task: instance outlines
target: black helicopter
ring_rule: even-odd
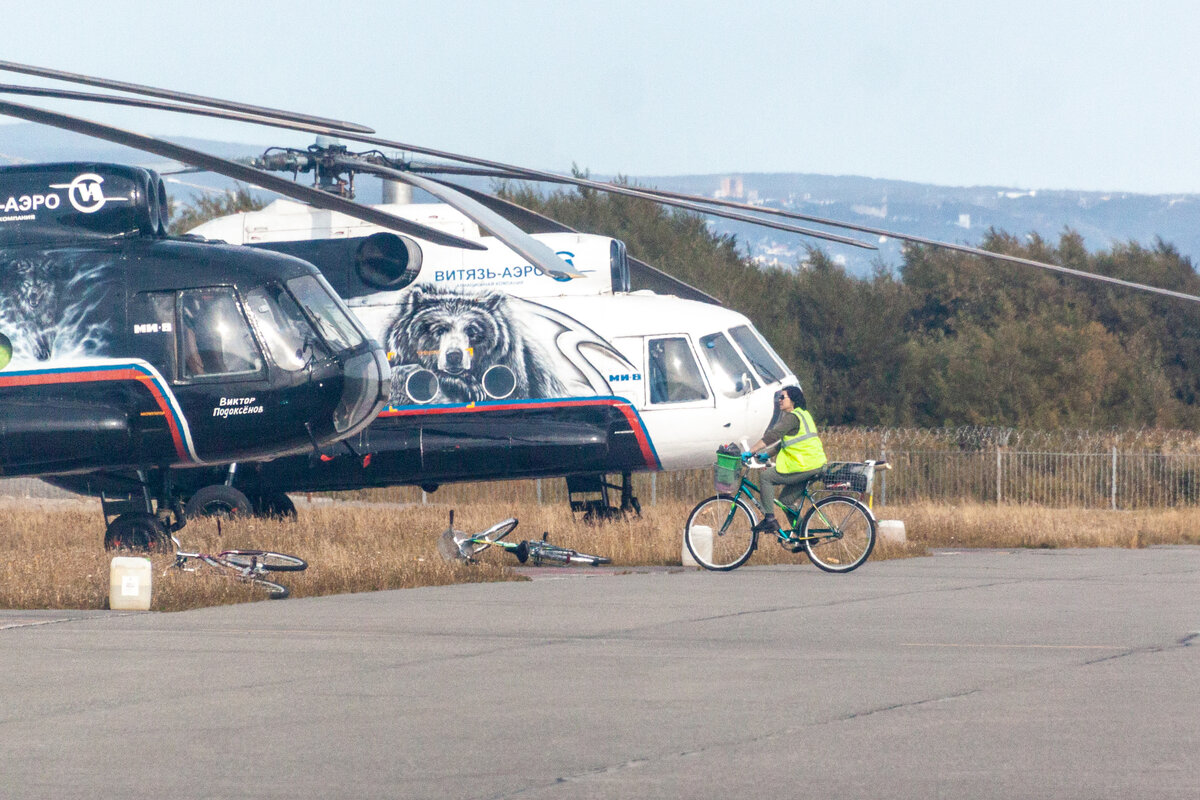
[[[400,354],[411,330],[396,326],[401,306],[438,292],[425,272],[445,251],[450,228],[474,247],[457,257],[460,270],[439,270],[436,274],[503,275],[515,267],[482,261],[496,251],[455,220],[441,220],[439,239],[414,221],[398,235],[367,226],[334,235],[279,233],[273,220],[308,212],[285,209],[255,219],[256,236],[243,238],[240,220],[233,241],[295,255],[315,264],[362,318],[374,315],[387,324],[368,326],[391,350],[391,400],[378,421],[342,443],[320,449],[319,455],[279,458],[263,462],[188,471],[180,476],[181,490],[220,508],[274,512],[291,510],[285,492],[410,483],[422,484],[503,477],[590,476],[609,471],[624,472],[622,506],[630,503],[629,471],[697,466],[688,459],[710,459],[715,437],[732,438],[733,420],[760,433],[766,421],[751,400],[796,379],[747,323],[714,321],[724,310],[697,303],[665,314],[666,297],[651,305],[626,293],[640,285],[709,302],[713,299],[625,255],[619,241],[605,240],[590,264],[555,245],[553,236],[573,233],[569,227],[503,200],[425,175],[468,174],[560,183],[631,196],[863,247],[865,242],[750,214],[769,214],[965,252],[1193,300],[1192,296],[1012,256],[804,215],[548,173],[378,138],[363,130],[221,102],[226,112],[196,107],[217,104],[206,97],[186,108],[142,99],[0,85],[0,91],[209,114],[297,129],[381,148],[422,154],[458,163],[421,165],[372,150],[355,154],[342,144],[320,144],[305,150],[273,150],[265,154],[258,167],[315,175],[315,192],[340,201],[352,195],[354,173],[366,173],[411,184],[443,200],[525,262],[519,274],[552,289],[524,302],[528,329],[575,349],[561,354],[569,361],[585,351],[603,362],[590,370],[577,358],[567,367],[585,376],[570,387],[562,374],[549,376],[537,389],[511,366],[495,365],[464,390],[463,358],[482,345],[469,342],[457,351],[458,362],[433,364],[431,346],[415,347],[409,362]],[[0,102],[0,111],[133,145],[203,167],[203,157],[174,155],[162,143],[99,131],[93,124]],[[684,330],[684,321],[655,334],[604,331],[606,322],[626,314],[641,314],[646,329],[659,318],[713,319],[711,332]],[[0,61],[0,68],[158,97],[179,98],[177,93]],[[692,358],[694,385],[655,385],[656,347],[676,346],[671,358]],[[605,272],[609,283],[596,300],[605,310],[591,313],[567,294],[588,291],[590,273]],[[457,284],[449,299],[460,306],[484,297],[491,305],[518,305],[518,298],[495,298],[495,291],[469,293]],[[57,484],[94,492],[111,474],[56,477]],[[279,191],[261,172],[243,172],[244,180]],[[542,235],[531,238],[512,223]]]
[[[360,432],[372,421],[387,399],[390,373],[385,354],[312,265],[288,255],[166,235],[167,197],[160,176],[140,167],[84,162],[0,167],[0,475],[49,477],[88,474],[105,478],[106,546],[152,548],[169,545],[168,533],[185,524],[175,480],[183,469],[314,451]],[[478,248],[479,244],[178,146],[26,106],[0,102],[0,112],[99,135],[240,178],[251,177],[285,195],[349,213],[450,246]],[[320,123],[370,130],[322,119]]]

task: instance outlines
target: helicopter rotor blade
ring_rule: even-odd
[[[1104,275],[969,246],[941,241],[858,224],[843,222],[821,217],[731,201],[656,189],[640,189],[644,193],[685,202],[734,209],[804,221],[885,237],[920,245],[945,249],[985,258],[1028,266],[1180,299],[1200,302],[1200,296],[1193,295]],[[479,172],[473,174],[507,178],[521,172],[523,168],[498,165],[505,167],[491,173]],[[545,181],[569,185],[580,185],[579,179],[557,176]],[[616,184],[604,183],[609,191],[623,188]],[[538,170],[523,171],[525,179],[530,179]],[[588,189],[596,182],[587,181]]]
[[[687,199],[723,207],[754,210],[759,213],[812,222],[894,239],[920,245],[946,249],[966,254],[1034,267],[1079,277],[1186,300],[1200,301],[1200,296],[1183,293],[1095,273],[1087,272],[1049,263],[963,245],[851,223],[847,223],[804,214],[728,201],[654,189],[645,191],[677,199]]]
[[[707,215],[718,216],[875,251],[877,246],[849,237],[762,219],[739,213],[718,211],[691,201],[663,199],[643,190],[523,168],[359,134],[357,130],[373,131],[360,126],[237,103],[164,90],[159,90],[52,70],[0,61],[0,69],[100,86],[190,102],[229,110],[216,111],[188,106],[155,103],[134,98],[3,85],[0,92],[123,105],[207,116],[303,131],[392,149],[412,151],[484,168],[469,174],[460,167],[449,166],[446,172],[557,182],[645,199]],[[423,164],[420,172],[434,172]]]
[[[443,181],[437,181],[453,188],[518,224],[524,231],[537,233],[550,232],[577,233],[580,232],[554,219],[507,200],[457,184],[447,184]],[[718,299],[633,256],[628,256],[632,278],[635,274],[641,283],[648,284],[645,288],[717,305],[723,305]]]
[[[100,103],[195,115],[308,132],[318,129],[331,135],[343,135],[344,131],[323,126],[317,126],[287,118],[245,112],[171,103],[140,98],[9,84],[0,84],[0,94],[7,94]]]
[[[370,134],[375,130],[362,125],[310,115],[269,108],[153,87],[101,78],[1,60],[0,70],[142,95],[241,112],[279,119],[284,119],[346,131]]]
[[[342,135],[343,139],[399,150],[410,151],[484,167],[485,171],[472,173],[478,175],[560,183],[653,201],[665,205],[677,207],[704,215],[717,216],[821,239],[871,250],[878,250],[875,245],[845,236],[762,219],[745,214],[717,210],[692,201],[673,200],[656,196],[642,189],[559,175],[552,173],[493,162],[369,136],[355,135]],[[420,171],[432,173],[436,172],[424,164]],[[487,169],[495,170],[498,174],[488,173]]]
[[[753,213],[801,220],[933,247],[943,248],[976,256],[1025,265],[1181,299],[1200,301],[1200,297],[1157,287],[1038,261],[891,231],[774,209],[658,190],[632,189],[621,185],[561,175],[389,140],[366,135],[375,131],[360,125],[173,91],[87,76],[0,60],[0,70],[9,71],[214,107],[251,115],[245,121],[340,137],[353,141],[417,153],[475,166],[525,180],[546,181],[652,200],[703,214],[719,216],[869,249],[878,249],[873,245],[847,237],[774,222],[759,216],[715,210],[719,208],[747,210]],[[244,167],[258,177],[246,179],[261,186],[264,179],[275,177]],[[42,114],[52,113],[14,104],[0,103],[11,109],[23,108]],[[478,249],[478,245],[459,240],[457,246]],[[344,201],[359,209],[368,210],[365,206]],[[115,98],[106,98],[100,102],[121,102]],[[413,234],[434,241],[429,235]],[[362,218],[361,212],[346,212]],[[29,117],[5,111],[20,118]],[[215,158],[191,151],[208,159]],[[163,110],[186,111],[181,108]],[[194,110],[185,113],[204,113]]]
[[[466,249],[486,250],[482,244],[437,230],[319,190],[310,188],[245,165],[161,140],[90,121],[37,108],[0,100],[0,113],[132,147],[225,175],[326,210],[337,211],[362,220],[439,244]]]
[[[572,228],[554,219],[507,200],[457,184],[452,184],[436,179],[430,179],[445,185],[450,186],[509,219],[528,233],[579,233],[577,229]]]
[[[495,178],[520,181],[524,178],[521,174],[514,172],[507,172],[476,167],[457,166],[448,164],[442,164],[411,162],[406,166],[406,170],[420,174],[429,174],[454,175]]]
[[[340,166],[404,182],[421,189],[451,205],[548,275],[556,279],[578,278],[583,276],[568,269],[566,263],[552,250],[540,241],[534,239],[511,222],[460,191],[455,187],[385,166],[350,158],[338,158],[334,161]]]

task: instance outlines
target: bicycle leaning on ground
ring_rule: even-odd
[[[448,560],[458,560],[475,561],[475,556],[491,546],[498,546],[513,554],[522,565],[529,561],[536,566],[547,564],[582,564],[597,566],[612,562],[607,558],[588,554],[548,543],[545,533],[542,540],[526,540],[519,543],[506,542],[502,540],[517,527],[518,521],[515,517],[504,520],[477,534],[464,533],[453,528],[453,510],[450,514],[450,527],[442,533],[438,543],[439,552]]]
[[[198,561],[213,567],[232,578],[261,586],[267,590],[269,599],[284,599],[291,593],[288,588],[267,578],[267,574],[273,572],[295,572],[305,570],[308,565],[303,559],[290,555],[268,551],[248,549],[240,550],[227,550],[212,554],[182,551],[178,538],[172,537],[176,549],[174,567],[184,571],[195,572],[197,566],[188,566],[188,561]]]
[[[794,553],[804,550],[814,565],[827,572],[843,573],[852,571],[866,561],[875,546],[877,524],[870,508],[847,491],[868,492],[874,470],[891,468],[886,461],[867,461],[860,463],[831,463],[823,473],[802,487],[799,498],[790,504],[777,497],[774,504],[784,510],[790,525],[775,534],[780,546]],[[689,515],[684,532],[686,547],[696,561],[707,569],[725,571],[735,569],[747,561],[757,547],[759,533],[753,528],[767,513],[758,498],[758,486],[747,478],[747,468],[762,468],[767,465],[756,457],[717,452],[716,482],[718,494],[700,502]],[[818,481],[832,494],[818,498],[813,497],[811,486]],[[786,487],[781,496],[787,496],[793,487]]]

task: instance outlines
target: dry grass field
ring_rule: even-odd
[[[303,507],[296,522],[250,520],[217,525],[210,521],[193,522],[181,533],[185,548],[209,552],[238,547],[268,549],[300,555],[311,564],[307,572],[279,575],[295,597],[480,581],[520,580],[513,557],[493,548],[476,564],[446,563],[437,552],[437,535],[447,527],[449,505],[339,503]],[[904,520],[910,542],[902,545],[880,540],[871,560],[923,555],[931,547],[1141,547],[1153,544],[1200,544],[1200,510],[1117,512],[1010,506],[924,504],[880,509],[879,518]],[[49,504],[12,499],[0,504],[0,608],[106,608],[111,554],[103,550],[98,506],[89,502]],[[574,519],[563,504],[510,503],[456,504],[455,528],[477,532],[508,515],[522,521],[510,539],[540,538],[544,531],[554,543],[611,558],[615,566],[679,565],[683,522],[692,504],[660,501],[637,518],[593,526]],[[265,591],[215,574],[205,566],[192,573],[172,569],[173,556],[153,555],[153,609],[165,611],[265,599]],[[749,564],[806,563],[804,555],[792,555],[764,539]],[[853,574],[829,579],[853,580]]]

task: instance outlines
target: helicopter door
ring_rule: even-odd
[[[177,295],[176,318],[177,343],[176,392],[196,438],[199,455],[203,459],[210,442],[225,452],[236,451],[236,444],[248,440],[268,440],[275,432],[272,428],[281,424],[278,414],[282,386],[272,389],[264,356],[243,311],[236,292],[232,287],[218,286],[180,291]]]
[[[665,469],[673,469],[673,462],[690,463],[695,461],[695,451],[708,451],[715,432],[711,429],[717,425],[715,396],[697,358],[693,342],[686,334],[646,337],[645,364],[646,405],[643,415]]]

